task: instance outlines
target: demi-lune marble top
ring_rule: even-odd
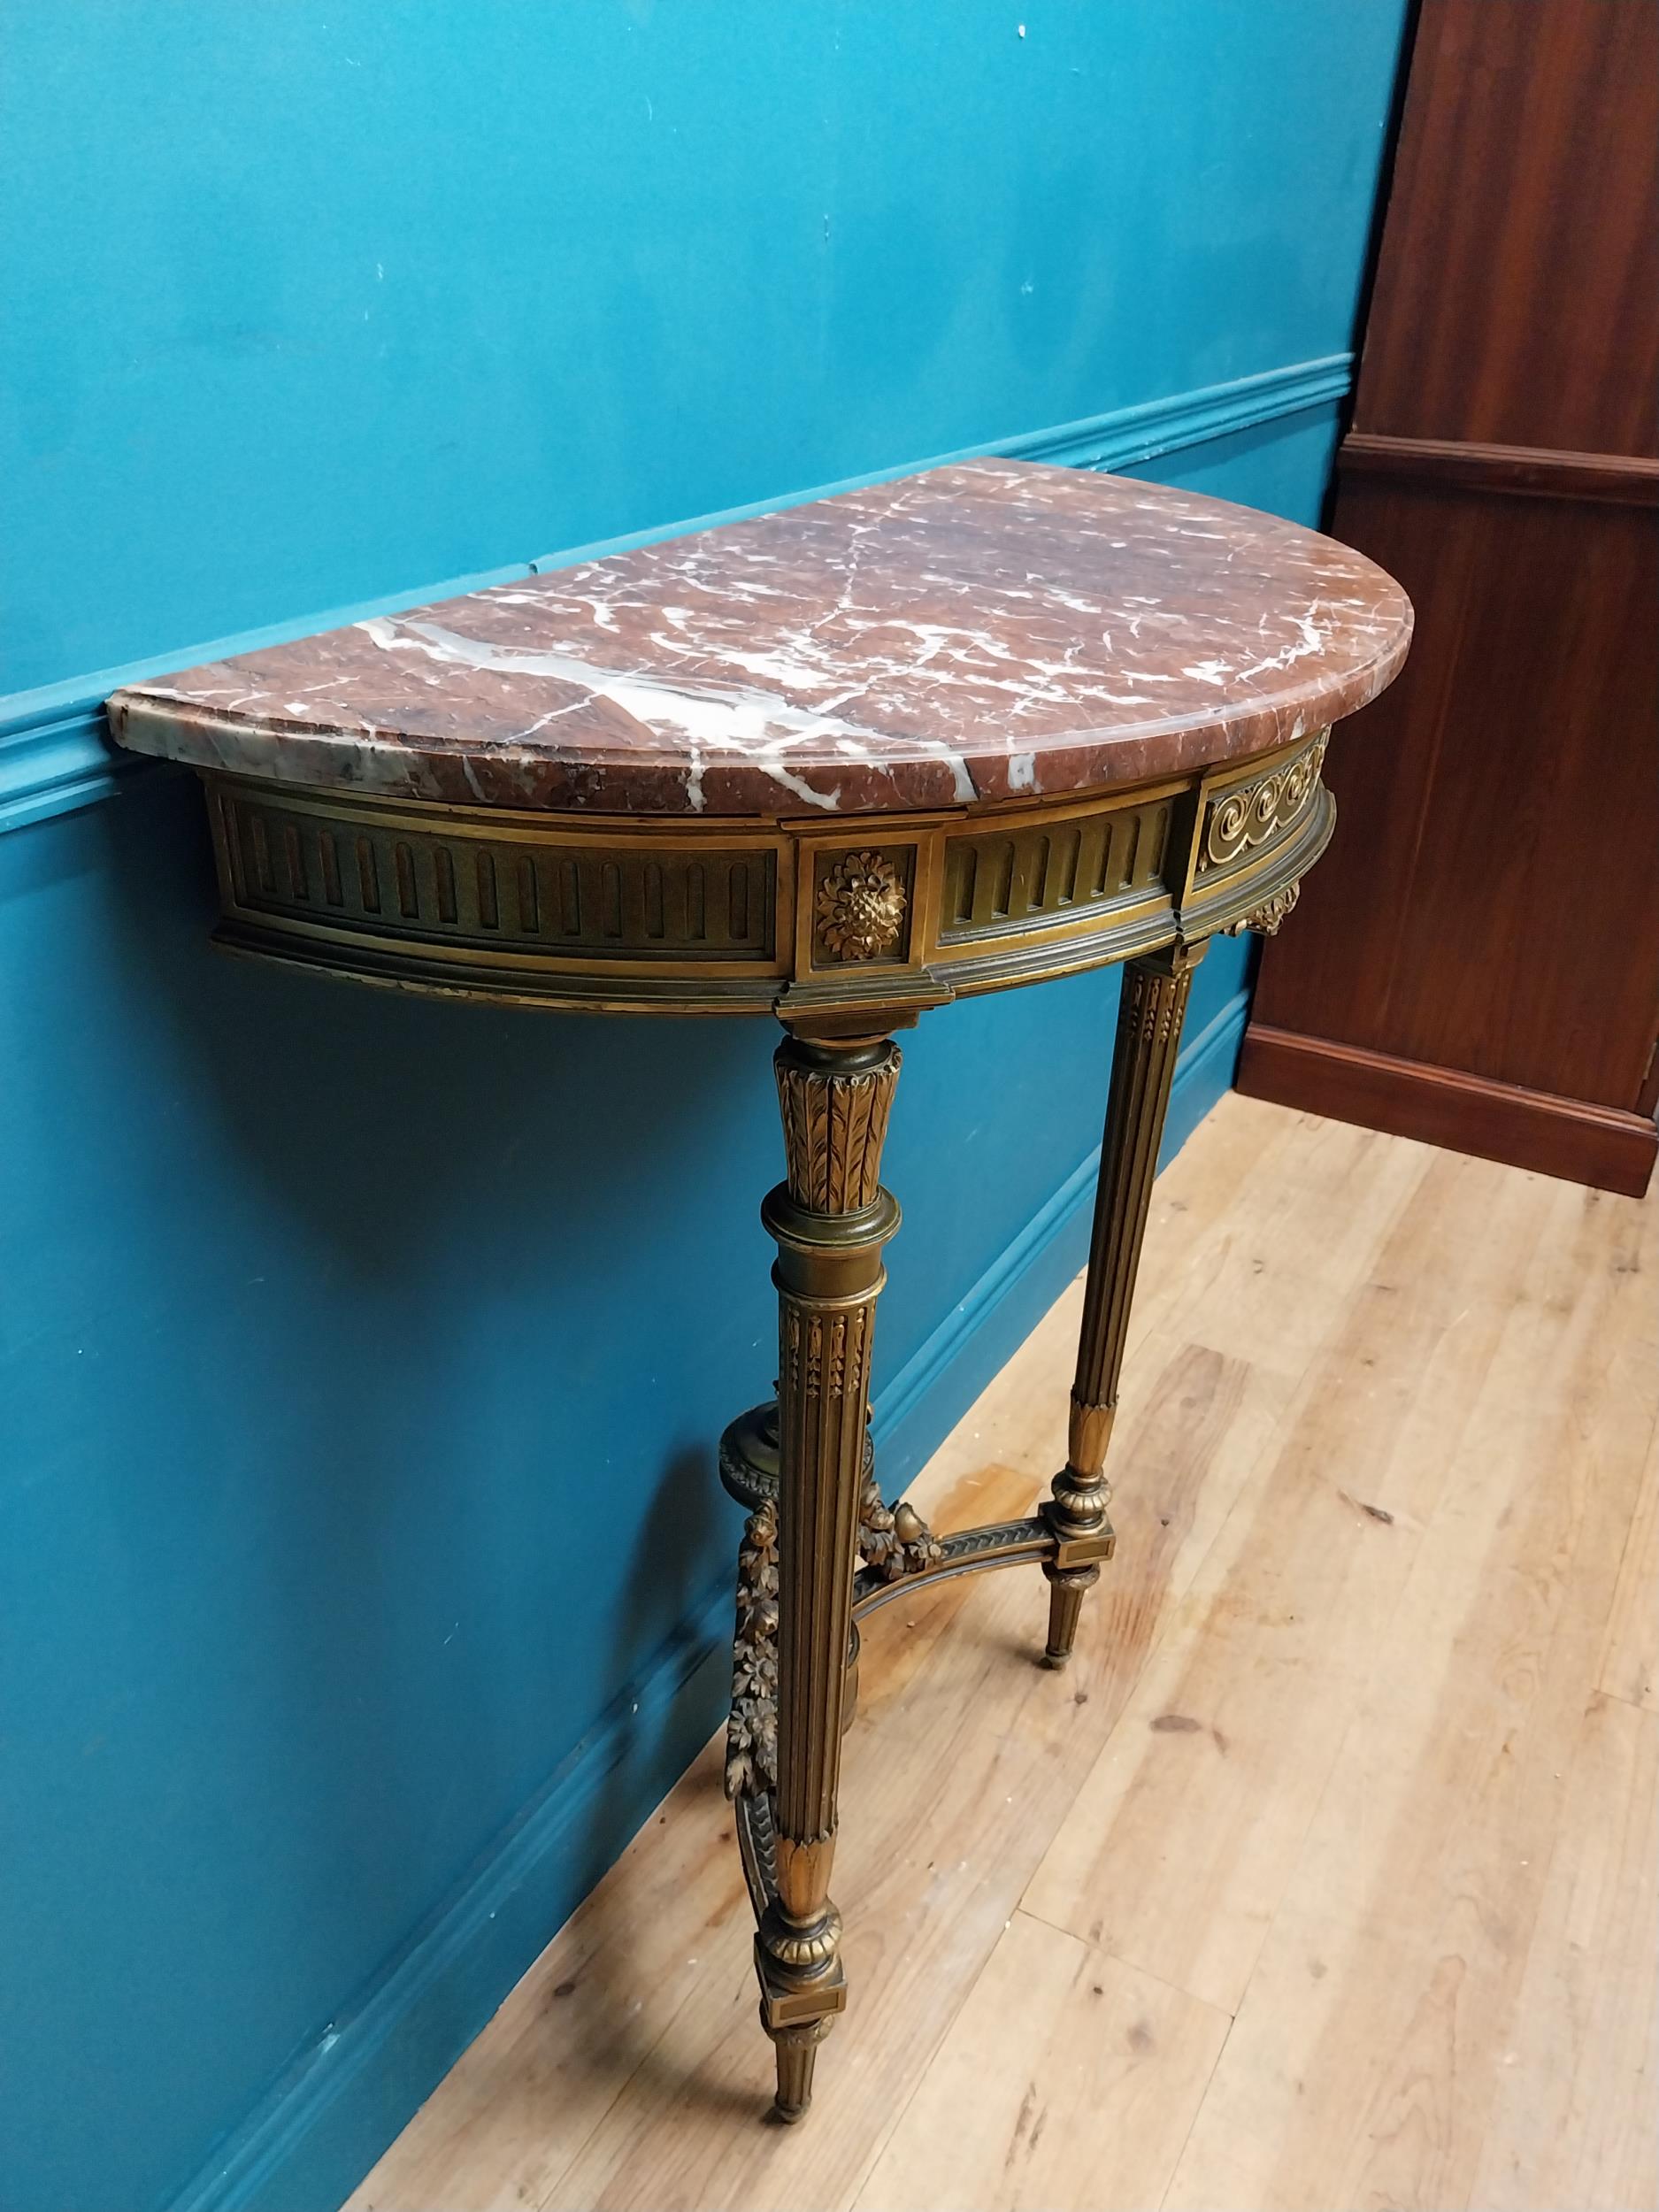
[[[244,776],[389,798],[519,809],[761,818],[947,807],[1072,794],[1251,757],[1348,715],[1386,687],[1405,657],[1412,615],[1401,588],[1369,560],[1325,536],[1234,504],[1123,478],[1001,459],[960,463],[230,658],[119,692],[109,705],[113,735],[129,748]]]

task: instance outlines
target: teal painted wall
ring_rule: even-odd
[[[619,535],[1069,425],[1068,457],[1149,453],[1142,471],[1313,519],[1324,489],[1404,0],[1115,0],[1113,4],[525,5],[525,0],[128,6],[24,0],[0,15],[0,2202],[10,2212],[330,2208],[417,2103],[719,1716],[734,1516],[712,1479],[710,1440],[771,1378],[767,1250],[755,1212],[778,1156],[764,1025],[611,1024],[401,1002],[210,955],[211,874],[193,787],[165,774],[109,777],[92,710],[114,671]],[[1079,1263],[1117,986],[1094,976],[949,1010],[909,1038],[888,1176],[907,1213],[882,1308],[879,1425],[890,1483],[911,1471]],[[1245,952],[1225,945],[1200,971],[1173,1136],[1226,1084],[1242,1011]]]

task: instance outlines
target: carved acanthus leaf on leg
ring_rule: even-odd
[[[728,1799],[765,1793],[775,1787],[777,1756],[778,1631],[779,1622],[778,1534],[775,1506],[764,1501],[748,1518],[739,1554],[732,1702],[726,1742],[725,1791]]]

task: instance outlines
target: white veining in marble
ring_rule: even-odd
[[[1409,632],[1409,608],[1391,580],[1347,547],[1252,511],[1131,480],[1002,461],[959,465],[471,595],[467,598],[265,651],[123,695],[113,718],[125,741],[250,772],[484,803],[741,812],[970,804],[979,799],[1068,791],[1269,748],[1364,703],[1398,667]]]

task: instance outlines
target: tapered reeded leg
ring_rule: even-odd
[[[1043,1568],[1051,1586],[1050,1622],[1045,1656],[1050,1666],[1063,1667],[1072,1652],[1084,1591],[1099,1578],[1099,1561],[1111,1552],[1104,1464],[1116,1408],[1125,1334],[1193,967],[1203,952],[1200,947],[1172,947],[1128,964],[1125,971],[1092,1236],[1076,1374],[1071,1398],[1067,1465],[1055,1479],[1043,1512],[1057,1540],[1056,1557]]]
[[[779,1246],[780,1352],[776,1523],[764,1507],[751,1523],[752,1586],[761,1617],[775,1620],[776,1741],[771,1865],[756,1947],[764,2024],[777,2047],[779,2117],[798,2118],[810,2099],[817,2046],[845,2000],[838,1916],[829,1898],[842,1731],[849,1694],[855,1694],[851,1605],[865,1470],[865,1434],[874,1302],[883,1282],[882,1248],[898,1224],[898,1207],[879,1184],[880,1155],[900,1060],[892,1041],[814,1042],[791,1035],[775,1055],[788,1179],[764,1201],[762,1219]],[[773,1765],[770,1741],[760,1768]]]

